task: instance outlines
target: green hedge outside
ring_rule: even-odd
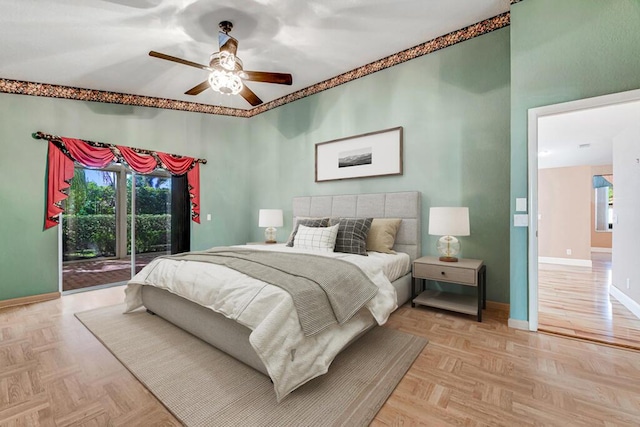
[[[83,259],[98,257],[106,257],[115,256],[116,240],[116,223],[114,215],[72,215],[64,214],[63,219],[63,248],[64,260]],[[142,253],[164,251],[169,249],[170,239],[169,235],[171,227],[171,214],[137,214],[136,219],[136,253]],[[130,236],[131,215],[127,215],[127,232]],[[129,244],[128,249],[129,254],[131,249]]]

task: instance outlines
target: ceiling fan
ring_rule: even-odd
[[[202,69],[210,72],[208,79],[185,92],[188,95],[198,95],[209,87],[220,93],[231,95],[239,94],[254,107],[263,102],[255,93],[244,84],[243,80],[250,81],[289,85],[293,84],[291,74],[257,71],[244,71],[242,61],[236,56],[238,41],[228,34],[234,26],[230,21],[223,21],[218,24],[221,30],[218,35],[219,51],[212,54],[208,66],[154,51],[149,52],[150,56]]]

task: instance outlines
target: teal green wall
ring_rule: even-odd
[[[511,303],[511,318],[527,320],[527,229],[510,227],[516,197],[527,197],[527,109],[535,107],[640,88],[640,2],[636,0],[525,0],[512,6],[511,26],[258,115],[250,120],[145,108],[0,94],[0,143],[6,155],[0,157],[0,212],[0,300],[57,291],[57,230],[42,231],[46,144],[28,136],[36,130],[208,158],[209,164],[202,168],[202,225],[193,225],[193,249],[262,239],[261,230],[256,225],[258,208],[281,207],[289,214],[291,197],[297,195],[413,190],[422,191],[424,212],[423,251],[433,255],[435,239],[426,234],[428,206],[451,204],[470,206],[472,235],[462,239],[464,256],[486,259],[489,269],[488,299]],[[314,184],[314,143],[397,126],[404,126],[405,175]],[[284,239],[291,226],[289,217],[278,238]],[[207,223],[205,214],[212,213],[213,220]]]
[[[0,144],[11,157],[0,156],[0,201],[3,207],[0,228],[0,300],[57,291],[57,229],[42,231],[45,187],[46,143],[29,137],[36,130],[63,135],[207,158],[209,163],[201,168],[202,225],[192,225],[192,249],[262,240],[262,230],[256,225],[259,208],[283,208],[288,215],[278,238],[283,241],[291,227],[291,197],[302,195],[418,190],[423,194],[423,253],[435,254],[435,237],[427,235],[428,207],[448,205],[470,206],[472,235],[462,238],[463,256],[484,259],[488,267],[488,299],[509,302],[509,164],[510,28],[505,28],[297,101],[248,119],[244,119],[155,109],[15,95],[0,94]],[[404,175],[320,183],[314,183],[314,147],[315,143],[398,126],[404,127]],[[208,212],[214,219],[206,222]]]
[[[423,200],[423,253],[435,255],[436,238],[427,234],[429,206],[470,206],[471,236],[461,238],[463,257],[485,259],[488,272],[488,299],[502,302],[509,302],[509,240],[509,104],[510,90],[509,29],[505,28],[356,80],[259,115],[251,119],[252,144],[250,178],[253,192],[251,199],[251,224],[256,224],[259,208],[281,208],[285,210],[285,226],[279,232],[279,240],[284,240],[291,228],[291,197],[301,195],[342,194],[413,190],[421,191]],[[397,176],[314,183],[314,144],[321,142],[402,125],[404,134],[404,175]],[[262,230],[253,225],[253,240],[262,239]]]
[[[192,225],[192,248],[202,249],[216,245],[244,242],[248,237],[246,226],[250,218],[247,209],[249,196],[246,163],[249,147],[247,119],[233,118],[157,109],[16,95],[0,94],[0,145],[3,153],[0,157],[0,217],[0,300],[58,291],[57,258],[57,227],[43,232],[43,221],[45,205],[45,179],[47,142],[31,139],[31,133],[38,131],[163,151],[208,159],[208,164],[201,167],[201,181],[202,225]],[[206,222],[206,213],[212,213],[212,221]]]
[[[531,108],[640,88],[640,0],[525,0],[511,7],[511,185],[510,210],[514,213],[516,197],[527,197],[527,110]],[[510,257],[511,263],[510,280],[511,319],[528,320],[528,273],[527,228],[511,228]]]

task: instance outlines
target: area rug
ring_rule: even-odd
[[[274,390],[269,378],[157,316],[151,315],[141,310],[124,315],[124,305],[116,305],[75,314],[77,318],[114,354],[133,375],[137,378],[186,426],[330,426],[334,425],[355,426],[368,425],[427,343],[426,339],[382,327],[374,328],[350,346],[334,360],[328,373],[311,381],[293,392],[280,403],[276,402]]]

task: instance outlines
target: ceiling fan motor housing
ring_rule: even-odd
[[[214,69],[222,69],[235,72],[243,70],[243,64],[241,60],[237,57],[224,51],[213,53],[210,58],[209,66]]]

